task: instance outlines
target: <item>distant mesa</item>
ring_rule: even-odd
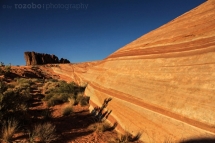
[[[60,59],[56,56],[52,54],[53,55],[42,53],[37,53],[33,51],[31,52],[24,52],[24,55],[26,63],[27,66],[34,65],[52,64],[57,63],[70,63],[70,61],[66,59],[62,58],[59,60]]]

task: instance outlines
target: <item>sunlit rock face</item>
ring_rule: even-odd
[[[53,68],[53,70],[81,84],[88,83],[85,94],[91,97],[94,106],[100,106],[105,98],[111,97],[114,99],[108,104],[108,109],[112,109],[110,120],[119,122],[118,130],[122,131],[122,127],[132,133],[143,132],[141,139],[147,142],[156,142],[160,143],[169,140],[174,142],[191,138],[210,137],[215,137],[215,0],[210,0],[175,19],[155,30],[143,36],[121,48],[112,54],[104,60],[91,63],[83,63],[75,65],[61,65],[61,69],[57,68]]]

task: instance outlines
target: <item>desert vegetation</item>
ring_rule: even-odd
[[[0,76],[9,74],[11,71],[11,64],[7,65],[6,65],[2,62],[0,62]]]
[[[46,101],[48,106],[48,107],[55,106],[55,105],[64,103],[70,101],[71,104],[71,100],[75,100],[74,101],[73,105],[75,105],[79,104],[83,106],[85,106],[89,104],[89,98],[88,96],[84,96],[83,94],[85,87],[81,87],[74,83],[75,82],[67,83],[64,81],[57,81],[54,80],[50,81],[45,85],[44,91],[45,95],[44,101]]]
[[[129,140],[119,139],[117,132],[113,130],[118,126],[117,122],[112,124],[106,120],[113,110],[107,110],[108,103],[113,99],[108,97],[100,107],[96,107],[89,113],[89,105],[90,97],[83,94],[86,86],[80,86],[73,82],[68,83],[57,79],[49,78],[35,78],[15,76],[10,77],[12,68],[4,65],[0,67],[2,76],[4,76],[0,81],[0,142],[6,143],[15,142],[25,142],[29,143],[40,142],[48,143],[53,142],[68,142],[72,140],[84,140],[77,137],[86,136],[91,134],[95,135],[92,140],[102,141],[125,142]],[[69,134],[66,132],[69,130],[78,130]],[[80,129],[84,131],[84,133],[80,133]],[[111,134],[111,138],[107,136]]]
[[[12,83],[14,84],[9,84],[2,80],[0,82],[0,116],[1,124],[0,122],[1,134],[1,139],[6,142],[11,142],[13,135],[19,130],[19,126],[22,124],[23,125],[29,121],[27,121],[28,117],[27,112],[29,108],[28,102],[31,98],[30,91],[28,87],[23,87],[17,82]]]
[[[31,123],[32,125],[33,120],[30,116],[29,112],[29,106],[28,102],[32,99],[32,95],[30,93],[30,88],[33,84],[32,80],[22,78],[14,79],[15,80],[11,83],[7,83],[1,79],[0,84],[0,116],[1,124],[0,122],[1,134],[1,141],[4,142],[12,142],[13,138],[14,135],[19,132],[22,132],[22,128],[29,127]],[[28,142],[38,140],[44,142],[50,142],[56,139],[57,137],[53,134],[55,134],[55,126],[54,126],[49,123],[46,123],[42,124],[36,124],[33,129],[34,130],[29,131],[29,137]],[[45,119],[47,119],[47,117],[50,117],[50,113],[43,111]],[[36,80],[34,79],[34,81],[38,81]]]

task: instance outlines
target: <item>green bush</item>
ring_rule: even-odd
[[[16,78],[16,88],[23,90],[24,88],[24,90],[28,88],[30,88],[33,83],[31,79],[21,78]]]
[[[21,78],[16,78],[16,81],[20,84],[28,83],[30,85],[33,83],[31,79]]]
[[[80,102],[80,104],[84,106],[84,105],[88,105],[89,101],[89,98],[85,97],[79,97],[79,91],[81,91],[80,89],[84,87],[80,87],[73,82],[69,83],[67,83],[64,81],[55,82],[54,86],[51,87],[53,88],[47,88],[54,84],[52,84],[49,80],[49,82],[45,84],[45,91],[46,95],[44,99],[44,101],[47,101],[47,104],[49,107],[52,106],[59,104],[64,103],[69,101],[69,99],[74,99],[77,104]]]
[[[59,87],[60,88],[56,88],[55,92],[60,93],[74,93],[74,91],[76,84],[72,82],[73,83],[60,82]]]
[[[49,94],[45,96],[44,100],[47,101],[48,106],[50,107],[55,105],[60,104],[67,102],[69,101],[67,100],[73,96],[72,94],[62,93],[49,93]]]

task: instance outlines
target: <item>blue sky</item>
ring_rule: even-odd
[[[25,51],[33,51],[43,53],[54,54],[60,58],[66,58],[73,63],[88,61],[101,60],[120,48],[141,36],[159,27],[186,12],[206,1],[204,0],[60,0],[0,0],[0,61],[6,64],[12,63],[12,65],[25,65],[24,54]]]

